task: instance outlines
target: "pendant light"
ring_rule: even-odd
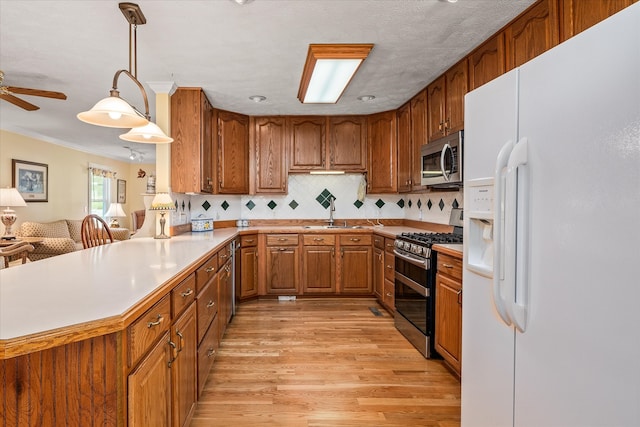
[[[155,123],[151,122],[147,95],[142,85],[137,78],[137,26],[145,24],[146,20],[139,6],[133,3],[119,3],[119,7],[129,24],[129,70],[118,70],[114,76],[110,96],[99,101],[88,111],[82,112],[77,115],[78,119],[90,124],[107,127],[124,128],[134,128],[119,137],[124,140],[141,143],[170,143],[174,140],[167,136]],[[138,111],[127,102],[119,96],[118,85],[118,79],[121,74],[128,76],[138,87],[143,97],[145,108],[145,114]]]

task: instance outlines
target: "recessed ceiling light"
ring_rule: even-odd
[[[254,96],[250,96],[249,99],[257,103],[258,103],[262,102],[266,100],[266,98],[265,96],[257,95],[252,95]]]
[[[373,95],[362,95],[364,96],[359,96],[357,99],[363,102],[366,102],[371,101],[375,99],[375,96]]]

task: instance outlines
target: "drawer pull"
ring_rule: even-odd
[[[394,269],[394,266],[390,265],[386,265],[386,268],[389,269]]]
[[[205,270],[205,272],[210,273],[214,271],[215,270],[214,267],[207,267]]]
[[[157,320],[155,321],[148,322],[147,326],[149,328],[160,325],[164,319],[163,319],[162,315],[158,314],[157,316]]]
[[[176,359],[177,358],[176,353],[176,349],[177,347],[175,343],[170,340],[169,339],[168,343],[172,348],[173,357],[172,357],[170,361],[169,359],[168,366],[171,367],[173,363]]]
[[[215,355],[216,352],[214,348],[209,348],[207,352],[207,357],[209,357],[209,358]]]
[[[253,243],[254,241],[254,239],[246,239],[245,242],[248,243]]]
[[[276,240],[281,241],[286,241],[289,239],[285,238],[279,238]]]
[[[280,248],[277,250],[281,251],[285,251],[288,249],[286,248]]]
[[[215,304],[216,303],[212,300],[210,300],[206,306],[206,308],[210,308],[214,306]]]
[[[351,238],[349,240],[354,242],[358,242],[362,239],[358,238]]]
[[[184,298],[193,294],[195,292],[190,288],[189,287],[186,291],[181,293],[180,295]]]
[[[450,264],[443,263],[442,266],[446,268],[453,268],[454,266]]]
[[[393,297],[393,294],[392,294],[388,292],[387,291],[386,296],[390,298]]]
[[[228,258],[227,257],[227,255],[225,254],[221,254],[220,253],[219,258],[224,259]]]
[[[315,237],[317,238],[313,238],[313,241],[318,241],[316,242],[323,241],[324,241],[324,238],[319,238]]]
[[[459,305],[462,305],[462,300],[461,293],[462,295],[462,290],[459,290],[457,293],[457,301]]]
[[[176,334],[180,339],[180,345],[178,348],[178,353],[179,353],[183,350],[184,344],[184,339],[183,334],[179,331],[177,331]]]

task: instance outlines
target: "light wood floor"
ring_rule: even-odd
[[[255,301],[241,304],[226,333],[190,427],[231,426],[428,426],[451,427],[460,425],[460,383],[446,370],[441,361],[424,359],[394,328],[393,318],[372,299],[308,299],[291,302]],[[384,316],[375,317],[368,307],[377,307]]]

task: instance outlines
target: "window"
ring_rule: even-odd
[[[105,168],[95,165],[90,165],[89,170],[89,213],[98,215],[104,217],[109,207],[111,200],[111,181],[115,179],[116,173]]]

